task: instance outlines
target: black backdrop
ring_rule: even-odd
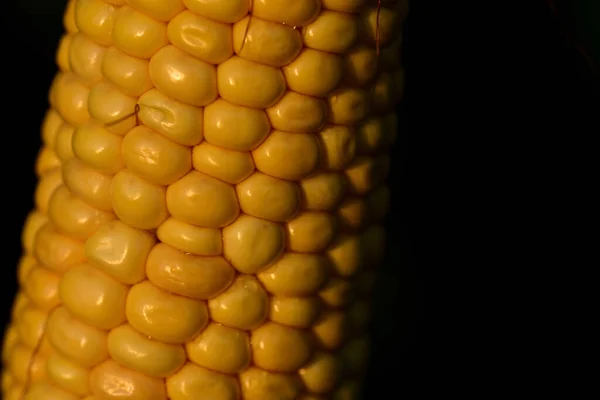
[[[437,243],[455,241],[461,227],[441,227],[440,213],[460,213],[449,206],[453,193],[442,193],[431,188],[440,172],[453,164],[455,155],[438,156],[430,151],[439,135],[464,135],[466,130],[478,136],[485,134],[486,125],[469,128],[462,122],[472,117],[462,114],[465,105],[475,108],[483,102],[491,104],[495,96],[492,90],[484,97],[465,100],[459,105],[434,100],[443,95],[443,81],[449,77],[439,75],[451,62],[436,55],[448,52],[440,38],[452,33],[452,27],[436,23],[440,17],[431,3],[414,0],[406,27],[404,57],[407,73],[405,101],[400,110],[402,123],[399,142],[394,149],[393,170],[390,180],[393,188],[393,211],[388,221],[390,236],[384,276],[378,291],[376,317],[373,324],[374,346],[366,398],[391,399],[437,386],[430,373],[435,365],[443,359],[444,349],[458,347],[446,341],[464,328],[458,321],[437,324],[434,314],[454,294],[452,288],[431,289],[429,283],[434,281],[437,267],[460,271],[464,258],[447,255]],[[3,287],[0,306],[2,324],[7,323],[15,288],[15,268],[20,252],[20,232],[25,217],[31,208],[35,181],[33,166],[40,144],[39,127],[47,105],[47,90],[55,72],[54,57],[57,41],[62,31],[61,20],[64,1],[21,0],[3,6],[0,12],[3,40],[0,49],[0,89],[2,142],[0,156],[4,195],[1,252]],[[569,127],[574,118],[578,118],[597,103],[596,79],[592,68],[574,42],[592,49],[595,32],[585,29],[585,21],[577,20],[577,16],[590,14],[572,7],[561,13],[568,26],[576,20],[579,28],[569,41],[555,16],[543,1],[526,22],[530,28],[518,32],[514,57],[518,59],[515,73],[520,93],[504,101],[529,105],[526,111],[515,115],[503,112],[502,117],[515,129],[534,129],[538,131]],[[494,77],[486,71],[475,76],[461,76],[463,89],[484,85]],[[463,60],[456,54],[450,64],[468,67],[473,57],[473,53]],[[570,2],[583,7],[592,1]],[[450,123],[444,118],[452,114],[455,122]],[[516,55],[517,48],[527,50]],[[440,240],[436,232],[446,235]]]

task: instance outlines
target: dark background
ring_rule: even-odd
[[[448,14],[428,2],[414,0],[405,29],[405,47],[403,52],[407,83],[404,103],[399,110],[402,122],[399,141],[394,150],[391,183],[393,190],[393,211],[388,220],[389,243],[387,259],[377,296],[377,311],[373,326],[374,348],[365,398],[395,398],[433,385],[430,374],[448,349],[458,349],[453,336],[463,328],[460,322],[438,322],[437,312],[459,289],[443,283],[435,285],[438,269],[460,272],[466,257],[451,257],[445,246],[457,241],[464,205],[454,207],[458,190],[452,179],[435,189],[440,177],[467,153],[479,153],[476,157],[495,154],[494,147],[504,148],[501,143],[505,137],[533,152],[545,150],[535,142],[540,135],[551,141],[555,130],[569,131],[593,122],[593,111],[598,107],[598,83],[595,61],[600,59],[600,23],[600,2],[590,0],[523,2],[533,5],[528,11],[519,10],[519,24],[505,19],[496,32],[470,30],[468,15]],[[62,32],[63,1],[21,0],[4,5],[0,14],[2,29],[0,89],[2,142],[0,157],[4,197],[2,235],[2,293],[0,305],[0,321],[4,325],[8,320],[15,289],[15,269],[20,252],[20,233],[25,216],[32,209],[35,180],[33,167],[40,144],[39,128],[47,105],[47,91],[56,69],[54,59],[57,41]],[[468,26],[466,42],[452,35]],[[445,226],[445,217],[453,214],[454,226]],[[506,153],[503,162],[510,163],[514,154]],[[460,242],[466,253],[476,250]],[[450,146],[442,151],[433,151],[441,144]],[[484,53],[492,58],[483,62]]]

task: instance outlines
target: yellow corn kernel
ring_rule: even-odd
[[[47,217],[39,211],[30,212],[25,221],[24,228],[22,232],[21,241],[23,247],[26,253],[32,253],[34,250],[34,248],[36,237],[39,231],[48,221]]]
[[[75,23],[79,31],[85,33],[88,37],[105,46],[111,45],[113,40],[112,33],[116,8],[112,5],[100,0],[76,0],[75,3],[74,15]]]
[[[235,374],[241,372],[249,366],[251,359],[251,352],[249,336],[246,332],[216,324],[210,324],[203,331],[203,332],[186,345],[186,352],[189,360],[198,365],[217,372],[231,374]]]
[[[149,62],[143,59],[134,57],[127,54],[114,47],[111,47],[106,50],[102,59],[101,68],[102,75],[109,81],[123,91],[123,93],[129,96],[139,96],[153,87],[150,77],[148,68]]]
[[[344,82],[350,86],[365,86],[375,78],[378,70],[378,59],[376,50],[369,46],[363,45],[358,45],[345,54],[343,63],[344,67]],[[387,49],[383,49],[384,53]]]
[[[89,380],[89,370],[80,366],[72,361],[58,354],[53,354],[48,357],[47,364],[47,373],[53,384],[62,389],[80,396],[84,396],[90,393]]]
[[[168,396],[172,400],[192,400],[204,397],[208,398],[229,400],[238,399],[240,394],[239,386],[237,381],[234,377],[209,370],[188,362],[187,364],[176,373],[167,379],[166,383]]]
[[[108,131],[98,124],[90,123],[78,127],[73,136],[73,152],[76,157],[91,167],[103,173],[111,175],[120,171],[124,166],[124,162],[121,154],[122,138]]]
[[[228,183],[235,184],[242,181],[254,172],[255,164],[251,153],[235,151],[221,148],[205,141],[193,148],[193,163],[194,169],[205,174],[216,178]]]
[[[327,115],[327,105],[323,100],[316,98],[304,95],[291,91],[287,91],[279,101],[274,105],[266,110],[271,126],[275,129],[288,132],[315,132],[325,124]]]
[[[73,157],[72,139],[74,134],[75,128],[69,124],[65,122],[58,131],[55,138],[53,149],[58,158],[63,162],[67,161]]]
[[[347,182],[343,175],[336,173],[326,173],[320,172],[299,182],[300,189],[301,203],[304,209],[316,211],[330,211],[337,206],[346,194]]]
[[[222,245],[221,232],[219,229],[198,227],[179,221],[174,218],[169,218],[158,227],[156,234],[159,240],[183,252],[199,255],[210,256],[220,255],[222,252]]]
[[[336,277],[332,277],[319,292],[319,296],[322,300],[323,304],[330,308],[341,308],[347,306],[354,298],[356,294],[355,289],[350,281]]]
[[[317,50],[334,53],[343,53],[353,46],[358,38],[358,24],[354,17],[344,13],[332,11],[324,11],[313,21],[302,29],[303,39],[305,46]]]
[[[160,49],[168,44],[167,31],[167,25],[148,16],[128,6],[123,6],[116,11],[114,17],[114,25],[112,31],[112,36],[115,47],[127,54],[134,57],[149,59]]]
[[[90,90],[77,75],[71,72],[58,75],[57,79],[55,80],[54,105],[56,109],[64,120],[73,126],[77,126],[87,121],[90,115],[88,112],[88,99]]]
[[[259,172],[255,172],[248,178],[236,186],[237,195],[240,207],[243,212],[255,217],[277,222],[283,222],[292,218],[297,214],[299,207],[299,190],[295,183],[276,178]]]
[[[9,361],[7,367],[10,373],[19,381],[24,383],[28,376],[31,383],[37,382],[46,379],[46,357],[40,354],[36,354],[34,350],[20,343],[14,346],[8,358]]]
[[[336,211],[340,227],[348,231],[358,231],[365,227],[370,221],[371,217],[369,205],[367,203],[362,197],[350,196],[345,199],[338,207]]]
[[[73,35],[70,43],[69,56],[69,61],[70,69],[87,83],[92,84],[102,79],[101,67],[106,48],[102,46],[90,39],[83,33],[78,33]]]
[[[41,309],[48,310],[53,308],[60,303],[59,290],[60,277],[56,274],[40,266],[35,266],[30,272],[27,277],[23,286],[23,289],[33,304],[34,304]]]
[[[80,198],[90,205],[102,211],[111,212],[112,206],[110,196],[110,187],[111,177],[98,171],[75,159],[71,159],[63,164],[62,168],[62,179],[66,188],[72,193]]]
[[[216,21],[227,23],[235,23],[244,17],[249,11],[249,0],[213,0],[209,1],[203,0],[183,0],[183,2],[188,9],[195,13]]]
[[[289,89],[302,94],[317,97],[325,97],[337,87],[342,79],[343,75],[343,64],[342,60],[339,56],[329,53],[305,48],[296,59],[282,69]],[[320,76],[318,80],[312,79],[316,76]]]
[[[47,213],[50,199],[57,188],[62,185],[62,180],[60,167],[55,169],[48,171],[42,176],[35,190],[34,197],[34,201],[37,209],[42,213]]]
[[[39,179],[42,175],[46,172],[60,166],[60,160],[56,155],[51,149],[47,147],[43,147],[40,151],[37,158],[35,168],[35,172]]]
[[[331,392],[335,387],[342,373],[342,365],[339,359],[331,354],[322,352],[314,355],[312,359],[304,366],[299,371],[299,375],[308,391],[317,394],[323,393],[325,394]]]
[[[303,389],[303,383],[297,375],[267,371],[256,367],[251,367],[239,374],[240,383],[242,395],[244,400],[261,400],[271,398],[284,400],[296,400]]]
[[[282,23],[296,27],[305,25],[316,18],[321,8],[321,2],[318,0],[300,0],[290,3],[283,0],[260,0],[252,3],[252,14],[263,19]]]
[[[320,312],[321,308],[321,303],[317,297],[278,297],[276,296],[271,298],[270,303],[269,317],[272,321],[282,325],[299,328],[309,328],[316,319]]]
[[[366,91],[358,88],[345,87],[340,89],[333,93],[327,98],[329,109],[329,122],[335,124],[354,124],[359,122],[367,116],[370,110],[369,95]]]
[[[348,334],[348,316],[342,311],[327,310],[321,314],[321,315],[313,325],[312,327],[312,331],[318,347],[327,350],[335,350],[340,348],[344,343]]]
[[[18,281],[20,285],[24,285],[27,277],[31,271],[37,264],[36,258],[30,255],[23,255],[20,259],[17,267],[17,271]]]
[[[127,0],[126,3],[137,10],[155,19],[162,21],[167,22],[184,10],[185,7],[182,0],[171,0],[167,2],[159,0]]]
[[[321,287],[329,273],[329,263],[327,259],[321,255],[306,253],[297,253],[287,252],[269,268],[258,273],[258,278],[265,287],[267,291],[278,296],[304,296],[315,294]]]
[[[34,254],[39,262],[46,268],[59,274],[63,273],[72,266],[85,261],[84,247],[82,242],[71,238],[60,233],[56,229],[52,224],[48,223],[39,230],[35,239],[34,250]]]
[[[90,116],[98,121],[111,132],[121,135],[125,135],[129,130],[135,126],[136,118],[133,114],[137,100],[136,98],[126,95],[119,90],[116,86],[105,81],[100,81],[93,86],[89,93],[88,107]]]
[[[40,382],[39,383],[35,383],[28,389],[26,400],[78,400],[79,396],[62,389],[47,382]]]
[[[133,400],[167,400],[166,389],[162,379],[147,376],[140,372],[123,367],[118,364],[114,361],[108,360],[93,369],[90,376],[90,384],[93,394],[101,399],[106,399],[123,397]]]
[[[307,252],[316,253],[325,250],[335,237],[337,230],[337,221],[334,216],[328,213],[318,212],[304,212],[286,223],[287,239],[287,247],[290,251],[297,252]]]
[[[59,42],[55,60],[58,67],[60,71],[65,72],[69,72],[71,69],[69,58],[70,54],[69,53],[73,35],[65,34],[60,38]]]

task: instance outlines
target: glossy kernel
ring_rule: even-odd
[[[315,50],[305,48],[296,59],[289,64],[282,68],[287,84],[288,88],[299,93],[316,97],[325,97],[337,88],[343,77],[342,63],[342,59],[336,55]],[[314,79],[317,75],[320,79]]]
[[[319,314],[321,305],[318,297],[278,297],[276,296],[271,298],[270,303],[269,317],[272,321],[282,325],[299,328],[307,328],[311,326]]]
[[[155,229],[168,217],[168,213],[166,201],[166,192],[165,188],[150,183],[138,177],[132,172],[128,170],[123,170],[113,177],[111,184],[111,194],[112,204],[115,214],[124,222],[133,227],[141,229]]]
[[[321,4],[319,0],[298,0],[291,3],[285,0],[256,0],[252,2],[252,14],[259,18],[289,25],[294,27],[303,26],[315,19],[321,9]]]
[[[281,99],[274,105],[266,110],[271,126],[275,129],[287,132],[297,132],[302,133],[315,132],[325,124],[327,116],[327,107],[325,102],[321,99],[304,95],[291,91],[287,91]]]
[[[63,162],[73,158],[72,140],[75,129],[76,128],[71,125],[65,122],[58,131],[55,138],[54,147],[54,151],[58,158]]]
[[[314,294],[321,288],[329,273],[329,265],[327,259],[319,255],[304,253],[285,253],[280,259],[267,269],[258,274],[259,279],[267,291],[278,296],[306,296]]]
[[[251,16],[247,16],[235,24],[233,28],[233,47],[238,55],[245,59],[259,63],[276,67],[280,67],[285,65],[292,61],[299,53],[302,48],[302,40],[299,32],[290,26],[265,20]]]
[[[269,322],[252,332],[251,341],[254,365],[267,370],[281,372],[294,372],[308,361],[311,355],[312,349],[312,344],[310,336],[307,332],[301,330],[280,325],[272,322]],[[285,353],[285,357],[281,356]]]
[[[42,213],[47,213],[50,199],[57,188],[63,184],[60,167],[58,168],[47,172],[39,179],[37,187],[35,188],[34,197],[34,202],[37,210]]]
[[[318,133],[321,153],[320,162],[322,168],[331,171],[339,171],[344,169],[354,159],[356,152],[356,135],[355,130],[348,126],[344,125],[329,125]]]
[[[264,173],[274,177],[289,180],[298,180],[308,175],[317,167],[319,160],[319,145],[317,140],[313,135],[301,133],[293,133],[277,131],[272,131],[264,142],[256,149],[252,153],[257,169]]]
[[[134,114],[137,99],[133,97],[125,95],[114,85],[106,81],[101,81],[94,85],[90,91],[89,100],[89,107],[90,115],[99,122],[104,125],[104,128],[119,135],[123,135],[136,125],[136,118]]]
[[[270,131],[271,127],[267,116],[263,110],[239,106],[230,103],[222,99],[218,99],[204,109],[204,137],[206,141],[214,145],[227,149],[241,151],[246,151],[253,150],[266,138]]]
[[[67,2],[65,11],[63,15],[62,24],[66,32],[70,33],[74,33],[78,31],[78,28],[75,21],[75,6],[76,0],[69,0]]]
[[[195,225],[211,228],[222,228],[235,220],[239,213],[239,207],[234,188],[228,184],[196,171],[192,171],[181,179],[169,186],[166,193],[166,200],[168,208],[173,217],[183,222]]]
[[[102,78],[101,66],[106,49],[107,48],[98,44],[84,34],[79,33],[72,36],[70,44],[69,59],[69,63],[71,70],[88,83],[94,83]]]
[[[125,137],[122,144],[122,150],[124,161],[129,170],[151,183],[158,185],[168,185],[176,181],[191,170],[192,164],[190,148],[178,144],[144,126],[137,126],[130,131]]]
[[[192,106],[205,106],[213,102],[217,97],[217,71],[214,66],[191,56],[174,46],[170,45],[165,47],[152,56],[149,66],[150,76],[156,88],[166,95],[176,100]]]
[[[145,279],[145,263],[148,255],[155,242],[154,238],[147,232],[133,228],[120,221],[111,221],[98,229],[86,242],[85,247],[86,255],[90,263],[104,272],[121,282],[127,284],[135,284]]]
[[[46,379],[46,357],[40,354],[34,354],[34,350],[28,348],[22,344],[17,344],[11,351],[7,368],[18,381],[23,382],[29,377],[29,381],[33,383]]]
[[[330,213],[318,212],[304,212],[286,223],[287,241],[287,248],[292,251],[297,252],[301,252],[316,253],[325,250],[334,238],[337,231],[337,221]]]
[[[276,222],[284,222],[294,217],[298,211],[299,205],[299,193],[297,185],[294,183],[276,178],[270,176],[259,172],[255,172],[249,178],[237,185],[236,189],[241,210],[252,216]]]
[[[77,29],[84,33],[89,37],[99,43],[105,46],[112,44],[112,35],[114,20],[114,14],[116,10],[114,6],[101,0],[77,0],[72,3],[75,3],[74,12],[74,18]]]
[[[55,80],[54,105],[56,109],[64,120],[68,123],[74,126],[78,126],[86,122],[90,116],[88,112],[88,97],[90,93],[90,89],[84,85],[81,79],[72,73],[64,73],[58,75]]]
[[[116,173],[124,168],[124,164],[121,153],[122,138],[108,131],[98,124],[92,123],[78,127],[74,133],[73,140],[73,150],[76,157],[100,172],[111,175]]]
[[[17,331],[20,337],[20,342],[29,348],[36,348],[44,333],[46,318],[46,313],[29,303],[22,311],[17,321],[16,320]]]
[[[113,37],[115,45],[118,49],[134,57],[149,59],[160,49],[168,44],[167,31],[167,25],[127,6],[122,6],[115,14],[113,33]]]
[[[195,400],[203,398],[218,400],[238,400],[240,397],[240,390],[237,380],[231,376],[217,373],[188,362],[178,372],[166,379],[167,392],[170,400]]]
[[[36,238],[39,231],[48,221],[48,217],[38,211],[34,210],[27,215],[21,235],[21,244],[24,249],[26,253],[33,253],[34,249],[35,243]]]
[[[330,247],[327,252],[327,255],[336,274],[343,277],[351,277],[364,267],[364,248],[359,235],[340,235]]]
[[[162,378],[170,376],[178,370],[186,362],[186,354],[183,346],[179,345],[169,344],[150,339],[135,330],[130,325],[126,324],[113,329],[109,334],[107,340],[109,353],[114,360],[123,366],[143,373],[148,376]]]
[[[247,330],[255,329],[263,323],[266,317],[268,309],[268,300],[267,295],[261,284],[254,277],[247,275],[239,275],[230,287],[223,293],[209,300],[208,302],[211,318],[216,322],[232,328]]]
[[[211,298],[221,293],[232,283],[236,271],[221,257],[208,257],[188,255],[179,251],[174,248],[160,242],[153,249],[148,257],[146,269],[149,280],[157,286],[172,293],[199,300]]]
[[[43,310],[50,310],[61,302],[59,295],[60,276],[40,266],[35,266],[30,272],[23,287],[24,292],[37,307]]]
[[[91,373],[90,378],[90,385],[94,394],[100,399],[125,398],[129,400],[167,400],[165,385],[162,379],[149,377],[140,372],[119,366],[114,360],[108,360],[95,368]]]
[[[84,163],[76,159],[72,159],[65,163],[62,168],[62,176],[65,186],[74,194],[92,206],[102,211],[111,212],[112,208],[110,197],[110,187],[111,177],[96,170],[88,166]]]
[[[250,364],[251,356],[249,337],[247,333],[242,331],[217,324],[209,324],[200,335],[186,345],[187,354],[189,359],[196,364],[214,371],[223,373],[234,374],[240,372]]]
[[[247,152],[239,152],[222,148],[211,144],[205,141],[194,147],[192,156],[194,169],[205,174],[231,184],[236,184],[245,179],[253,173],[255,168],[253,159],[251,154]]]
[[[35,164],[35,173],[38,178],[46,172],[55,168],[60,167],[61,162],[53,151],[45,146],[40,149]]]
[[[50,270],[62,274],[72,266],[85,261],[85,255],[83,242],[69,237],[57,231],[55,227],[51,224],[46,224],[40,229],[35,238],[34,247],[34,254],[41,264]]]
[[[101,66],[101,72],[105,78],[120,89],[125,94],[129,96],[139,96],[153,87],[149,73],[148,60],[134,57],[129,55],[114,47],[110,47],[104,54]]]
[[[193,12],[216,21],[227,23],[234,23],[243,18],[249,12],[249,0],[183,0],[186,7]]]
[[[344,344],[349,333],[348,330],[348,317],[344,311],[325,311],[313,325],[312,330],[318,346],[321,348],[328,350],[335,350],[339,348]]]
[[[323,11],[314,21],[302,29],[303,42],[307,47],[322,51],[334,53],[344,53],[354,44],[358,37],[358,26],[356,18],[346,13],[331,11]]]
[[[159,91],[155,89],[151,89],[142,95],[139,100],[140,110],[138,115],[140,120],[143,124],[170,139],[176,143],[186,146],[192,146],[197,144],[203,139],[203,117],[204,113],[202,108],[191,106],[172,99]]]
[[[132,287],[129,292],[126,304],[126,313],[128,322],[138,331],[154,339],[173,344],[184,343],[197,335],[208,323],[208,311],[206,303],[173,294],[162,290],[147,280]]]
[[[303,387],[302,383],[297,375],[291,374],[272,372],[266,371],[255,367],[251,367],[239,374],[243,399],[246,400],[296,400],[298,397]]]
[[[59,129],[64,123],[64,121],[60,114],[56,110],[49,108],[44,117],[42,124],[41,133],[41,137],[44,144],[49,147],[53,148],[56,135]]]
[[[310,393],[325,394],[331,392],[335,387],[341,375],[342,366],[338,358],[331,354],[322,352],[314,355],[314,357],[304,366],[299,371],[299,375],[307,389]]]
[[[198,227],[185,223],[173,218],[169,218],[158,227],[156,234],[160,241],[170,245],[175,248],[183,252],[198,255],[211,256],[220,255],[222,251],[221,231],[219,229]]]
[[[167,1],[157,0],[126,0],[126,3],[137,10],[142,12],[150,16],[155,19],[166,22],[170,20],[186,8],[185,7],[182,0],[171,0]]]
[[[201,60],[213,64],[218,64],[226,60],[233,55],[232,42],[232,29],[230,25],[212,20],[195,14],[189,11],[184,11],[178,15],[169,22],[167,32],[170,42],[180,49]]]
[[[49,377],[55,385],[63,389],[80,396],[84,396],[90,393],[89,381],[89,370],[58,354],[53,354],[48,357],[47,364],[47,372]]]
[[[93,326],[103,329],[112,329],[125,321],[125,302],[128,290],[127,286],[123,285],[101,271],[86,264],[82,264],[69,269],[62,278],[60,284],[60,293],[61,299],[69,311],[74,315]]]
[[[217,68],[217,78],[219,95],[225,100],[234,104],[249,107],[265,109],[276,103],[284,93],[286,89],[286,83],[282,72],[278,69],[246,60],[238,56],[234,56],[222,63]]]

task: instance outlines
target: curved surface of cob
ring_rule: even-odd
[[[403,72],[399,64],[400,28],[407,11],[407,1],[329,0],[71,0],[64,15],[65,30],[57,52],[58,73],[49,92],[49,108],[42,127],[43,146],[35,166],[39,181],[35,194],[36,209],[28,215],[22,235],[24,252],[18,267],[19,290],[3,345],[2,391],[4,400],[124,400],[282,400],[357,399],[369,350],[365,328],[369,319],[369,292],[383,252],[384,232],[381,224],[389,204],[389,188],[384,184],[391,160],[387,152],[397,131],[394,107],[402,91]]]

